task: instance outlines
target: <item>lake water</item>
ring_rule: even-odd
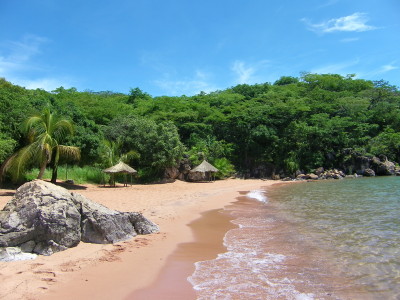
[[[400,177],[376,177],[288,184],[268,188],[268,191],[252,191],[240,200],[226,208],[222,213],[231,215],[238,227],[227,232],[224,241],[227,251],[218,255],[216,259],[196,263],[196,270],[188,279],[194,287],[199,299],[400,299]]]

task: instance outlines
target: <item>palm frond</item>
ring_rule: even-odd
[[[28,164],[32,162],[37,154],[36,150],[37,146],[36,144],[31,144],[19,150],[8,159],[3,167],[3,174],[8,173],[10,174],[13,182],[16,182],[25,171]]]
[[[53,125],[52,136],[57,140],[62,140],[66,135],[73,134],[74,131],[73,126],[71,122],[65,119],[59,119],[61,120],[57,120]]]
[[[133,160],[137,160],[140,159],[140,153],[139,153],[136,151],[132,150],[127,153],[120,155],[120,160],[126,163]]]
[[[78,147],[72,146],[59,145],[57,146],[59,154],[59,155],[69,160],[75,161],[80,160],[80,150]]]
[[[36,116],[36,115],[29,118],[23,123],[22,130],[25,135],[30,136],[39,135],[46,131],[46,125],[43,120],[41,116]]]

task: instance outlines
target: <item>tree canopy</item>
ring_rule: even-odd
[[[23,135],[19,127],[26,116],[35,111],[48,107],[59,115],[67,117],[75,123],[75,134],[66,140],[69,144],[80,148],[82,155],[81,164],[101,164],[104,138],[121,144],[122,154],[133,150],[138,154],[133,162],[138,170],[143,169],[154,174],[161,174],[163,169],[177,164],[184,154],[196,161],[206,158],[212,163],[218,160],[244,174],[255,176],[265,176],[276,172],[289,173],[299,169],[307,171],[320,166],[329,167],[340,166],[342,149],[352,148],[362,153],[376,155],[383,154],[395,161],[400,162],[399,138],[400,132],[400,93],[398,88],[383,80],[375,81],[356,79],[354,75],[323,74],[303,73],[300,77],[283,76],[272,84],[268,83],[250,85],[242,84],[222,90],[190,96],[171,97],[165,96],[153,97],[139,88],[132,88],[128,94],[86,91],[80,92],[75,89],[65,89],[61,87],[52,92],[40,90],[29,90],[12,84],[3,79],[0,80],[0,159],[3,163],[12,152],[23,147]]]

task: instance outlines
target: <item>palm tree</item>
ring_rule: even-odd
[[[73,133],[73,127],[71,122],[65,119],[53,115],[47,107],[42,114],[32,116],[25,121],[22,128],[23,133],[26,135],[29,144],[18,151],[8,159],[3,167],[3,173],[10,171],[14,182],[17,180],[26,168],[27,165],[33,162],[38,163],[40,170],[37,178],[42,179],[46,167],[50,164],[52,171],[52,177],[51,182],[56,183],[57,175],[58,163],[61,156],[67,159],[80,159],[80,151],[77,147],[61,145],[58,143],[67,135]]]
[[[121,139],[117,139],[116,141],[107,140],[103,140],[103,145],[101,158],[106,167],[110,167],[114,165],[120,161],[127,163],[133,160],[137,160],[140,158],[140,154],[134,150],[127,151],[123,151],[123,144]]]

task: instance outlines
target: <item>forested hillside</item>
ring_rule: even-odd
[[[361,153],[376,155],[383,154],[393,161],[400,162],[400,93],[397,88],[384,81],[375,82],[332,74],[314,74],[306,73],[299,78],[282,77],[274,83],[269,83],[250,85],[242,84],[224,90],[190,96],[170,97],[153,97],[137,88],[132,89],[129,95],[109,92],[78,91],[74,88],[66,89],[61,87],[54,91],[30,90],[12,84],[0,78],[0,164],[28,142],[22,134],[21,125],[26,118],[47,108],[53,113],[71,120],[74,125],[74,134],[61,142],[66,145],[80,147],[81,159],[74,164],[104,167],[122,156],[144,176],[161,176],[165,168],[175,165],[185,155],[195,163],[205,158],[227,173],[233,169],[247,176],[269,176],[272,172],[290,174],[299,169],[308,171],[321,166],[328,168],[340,166],[344,149],[351,148]],[[33,163],[28,167],[39,167]]]

